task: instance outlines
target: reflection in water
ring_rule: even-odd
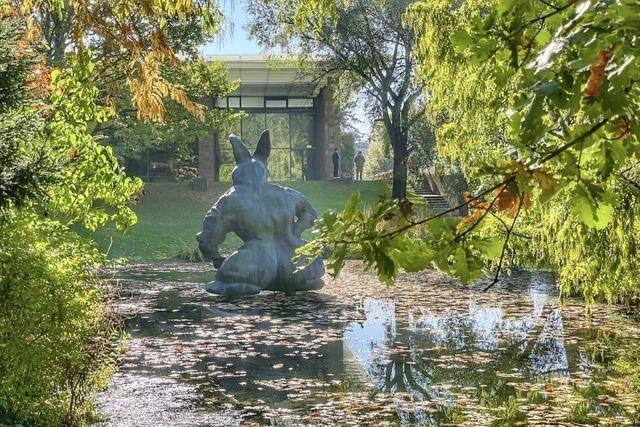
[[[557,307],[550,305],[556,300],[548,291],[551,287],[547,285],[547,292],[540,291],[540,278],[536,279],[528,289],[530,311],[511,316],[499,301],[481,304],[469,299],[467,312],[446,309],[433,311],[427,307],[409,308],[406,321],[396,319],[395,303],[391,300],[367,298],[361,303],[364,320],[351,322],[346,328],[344,336],[345,345],[365,368],[376,388],[388,392],[407,391],[424,398],[430,398],[432,394],[427,391],[434,369],[457,367],[453,361],[456,355],[471,354],[479,351],[495,353],[498,358],[528,358],[529,363],[517,368],[528,371],[522,377],[557,372],[569,373],[569,358],[564,341],[564,330],[561,312]],[[436,351],[443,360],[447,354],[452,362],[445,366],[424,363],[423,351]],[[584,353],[575,353],[573,357],[584,357]],[[397,359],[396,354],[401,354],[403,358]]]
[[[542,331],[536,340],[529,358],[531,368],[537,373],[562,372],[568,373],[569,366],[567,352],[564,342],[563,331],[563,323],[561,313],[557,308],[553,308],[546,320],[544,327]]]
[[[485,294],[443,280],[437,276],[407,276],[393,289],[384,288],[371,276],[361,273],[358,267],[348,269],[340,280],[330,282],[322,293],[303,293],[290,297],[266,292],[252,298],[229,300],[212,297],[201,286],[211,273],[204,266],[178,265],[142,266],[120,271],[120,310],[134,313],[125,325],[132,338],[121,369],[106,392],[98,398],[99,407],[112,418],[104,424],[117,426],[172,425],[236,425],[247,419],[261,423],[286,422],[293,424],[377,424],[386,422],[404,425],[442,423],[484,425],[501,419],[507,426],[526,419],[532,424],[586,420],[593,411],[618,423],[631,422],[624,399],[629,397],[605,391],[598,384],[605,378],[598,371],[610,350],[588,351],[601,335],[612,336],[605,321],[609,312],[594,310],[597,325],[585,328],[582,307],[574,303],[558,309],[551,276],[543,273],[520,272],[512,277],[510,286]],[[623,341],[637,343],[638,339],[629,337]]]

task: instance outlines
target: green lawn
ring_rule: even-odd
[[[191,183],[146,183],[145,194],[135,209],[138,215],[138,223],[124,234],[116,231],[111,227],[100,230],[92,236],[101,248],[109,251],[110,258],[127,258],[134,261],[160,261],[174,258],[180,253],[192,251],[195,247],[195,234],[201,230],[204,215],[218,197],[230,187],[230,183],[216,183],[209,192],[193,192]],[[360,192],[365,202],[370,203],[375,202],[381,194],[389,194],[389,184],[380,181],[364,182],[310,182],[300,181],[281,183],[300,191],[308,197],[320,215],[327,209],[340,209],[354,192]],[[240,242],[235,235],[230,235],[222,248],[223,252],[228,252],[238,246]]]

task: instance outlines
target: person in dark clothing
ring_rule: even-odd
[[[362,151],[358,151],[358,153],[355,157],[354,159],[354,163],[356,168],[356,180],[362,180],[363,178],[363,170],[365,162],[365,158],[362,154]]]
[[[334,178],[338,178],[339,176],[339,170],[340,158],[337,147],[335,149],[332,155],[333,170],[333,174]]]

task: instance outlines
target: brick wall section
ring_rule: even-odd
[[[333,168],[331,160],[331,156],[335,148],[341,149],[341,143],[339,117],[339,112],[334,97],[334,84],[330,81],[320,92],[316,100],[317,104],[317,126],[318,160],[319,164],[317,169],[322,174],[317,178],[322,179],[331,179],[333,176]]]
[[[198,164],[199,178],[205,180],[214,180],[215,176],[215,162],[214,139],[213,134],[204,138],[199,139],[198,144]]]

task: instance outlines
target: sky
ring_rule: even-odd
[[[224,15],[228,21],[233,24],[226,26],[230,27],[220,39],[204,46],[202,50],[203,55],[256,54],[261,53],[262,49],[258,46],[256,42],[250,39],[245,28],[248,22],[244,9],[244,0],[220,0]]]

